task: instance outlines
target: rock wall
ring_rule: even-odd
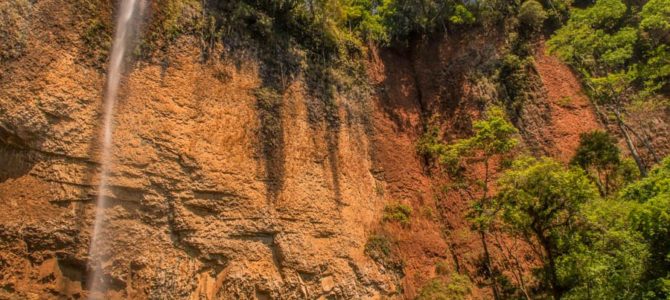
[[[270,298],[376,298],[397,293],[397,275],[380,267],[363,252],[370,227],[378,222],[385,199],[375,188],[379,184],[373,173],[369,125],[364,123],[365,106],[350,99],[338,99],[339,128],[308,120],[308,97],[302,80],[296,80],[278,100],[275,115],[263,116],[255,93],[261,85],[258,62],[251,60],[239,65],[224,61],[201,63],[198,42],[186,36],[168,50],[169,66],[136,62],[124,81],[116,112],[110,189],[102,192],[109,199],[101,237],[104,242],[102,260],[110,297],[123,298],[261,299]],[[17,298],[77,298],[86,296],[87,259],[98,183],[101,95],[104,73],[82,62],[81,24],[72,13],[77,7],[66,1],[39,1],[32,6],[29,45],[18,59],[3,62],[0,86],[0,115],[2,150],[2,176],[0,180],[0,266],[0,295]],[[265,158],[261,121],[278,126],[281,155]]]
[[[280,95],[265,91],[261,60],[203,59],[199,39],[186,35],[171,43],[160,61],[142,60],[133,63],[124,80],[116,112],[110,189],[98,192],[100,122],[104,73],[82,36],[89,26],[72,1],[46,0],[29,3],[20,27],[26,43],[0,64],[0,299],[73,299],[87,297],[88,252],[97,192],[109,198],[102,232],[103,250],[94,258],[101,261],[110,299],[370,299],[414,297],[422,285],[435,275],[435,263],[448,261],[452,269],[474,274],[481,248],[465,217],[469,203],[455,195],[439,192],[445,179],[427,159],[416,154],[416,142],[431,120],[438,120],[447,140],[466,136],[489,100],[502,97],[492,82],[474,79],[498,59],[501,42],[492,34],[473,39],[463,36],[439,36],[402,49],[371,50],[366,66],[372,92],[363,99],[339,94],[329,118],[313,118],[319,102],[308,90],[307,80],[298,74]],[[525,149],[567,161],[577,145],[579,133],[602,127],[572,73],[563,64],[539,51],[536,57],[536,93],[520,124]],[[384,234],[392,239],[391,253],[403,262],[401,272],[371,258],[365,247],[371,235]],[[410,227],[381,221],[385,204],[402,203],[414,208]],[[491,298],[486,286],[474,288],[473,298]],[[654,128],[666,128],[665,122],[657,121]],[[224,48],[211,50],[215,55],[224,52]]]

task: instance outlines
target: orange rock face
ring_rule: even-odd
[[[100,122],[104,73],[93,63],[80,36],[87,22],[78,18],[75,5],[63,0],[43,0],[31,4],[26,46],[21,54],[0,63],[0,299],[76,299],[90,296],[117,299],[356,299],[412,298],[435,273],[435,263],[448,261],[451,268],[472,271],[481,249],[464,216],[469,204],[456,195],[445,196],[439,191],[446,178],[416,152],[416,142],[434,114],[448,139],[466,136],[483,109],[481,99],[498,97],[488,82],[471,83],[468,71],[497,56],[495,42],[442,37],[405,50],[371,50],[366,70],[373,90],[364,100],[338,94],[330,116],[313,118],[328,109],[318,105],[300,74],[288,83],[284,93],[262,103],[262,63],[251,58],[240,63],[224,59],[203,61],[198,39],[185,35],[165,51],[164,62],[138,61],[131,65],[123,81],[115,116],[110,186],[98,192]],[[523,143],[536,146],[543,153],[567,161],[577,145],[579,133],[601,127],[572,73],[556,60],[539,53],[536,64],[543,86],[537,100],[541,109],[529,109]],[[97,194],[102,193],[108,198],[101,236],[103,247],[95,259],[102,265],[107,291],[88,291],[89,250]],[[382,233],[392,240],[391,252],[404,262],[402,272],[389,268],[366,253],[369,236]],[[414,208],[410,226],[380,222],[387,203],[402,203]],[[487,287],[473,291],[473,298],[490,298]]]
[[[103,244],[101,257],[108,298],[190,298],[194,299],[285,298],[316,298],[329,295],[347,298],[371,298],[397,293],[395,275],[380,268],[363,251],[372,224],[377,224],[385,199],[374,188],[379,185],[372,172],[370,136],[361,120],[363,108],[349,99],[338,99],[338,118],[351,120],[334,129],[308,119],[306,92],[300,80],[296,80],[280,98],[277,117],[281,153],[270,157],[281,161],[268,161],[263,154],[255,89],[260,87],[259,65],[252,60],[240,66],[225,62],[200,63],[195,41],[184,38],[168,51],[169,67],[137,62],[126,75],[115,114],[113,160],[109,190],[97,191],[101,94],[105,74],[81,63],[77,23],[71,15],[73,7],[61,1],[43,1],[33,6],[34,21],[29,49],[18,59],[4,63],[0,95],[3,166],[0,199],[2,206],[0,261],[2,267],[0,282],[4,292],[20,297],[54,298],[87,296],[88,250],[97,193],[104,193],[108,200],[101,237]],[[47,17],[55,11],[61,13],[57,20]]]

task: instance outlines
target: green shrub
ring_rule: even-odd
[[[452,14],[449,19],[450,22],[457,25],[461,25],[462,24],[467,25],[472,24],[476,21],[475,17],[464,5],[460,4],[456,5]]]
[[[613,164],[618,164],[620,161],[620,152],[617,146],[616,147],[617,140],[607,132],[601,131],[594,131],[592,132],[584,133],[580,134],[580,144],[575,155],[572,160],[572,163],[578,165],[583,168],[587,168],[589,165],[606,166]]]
[[[456,273],[452,273],[448,282],[446,282],[442,279],[438,278],[433,279],[424,285],[421,289],[417,298],[417,300],[455,300],[466,299],[471,292],[472,284],[467,276]]]
[[[419,139],[417,143],[417,153],[421,155],[440,155],[446,151],[446,147],[442,142],[439,136],[439,129],[437,125],[431,124],[426,130],[426,131]]]
[[[410,217],[412,213],[412,209],[410,206],[398,203],[388,205],[384,208],[384,212],[383,219],[385,221],[397,222],[404,226],[409,225],[410,223]]]
[[[584,133],[580,135],[580,143],[574,156],[572,159],[571,164],[578,166],[585,170],[590,177],[594,180],[600,191],[602,196],[606,196],[615,191],[622,186],[631,182],[639,176],[639,172],[636,171],[635,167],[631,168],[629,161],[621,157],[619,149],[616,144],[618,140],[606,132],[600,131],[594,131],[592,132]]]
[[[520,22],[524,25],[527,30],[532,31],[540,30],[543,24],[547,17],[547,14],[541,4],[535,0],[529,0],[524,2],[521,6],[518,17]]]

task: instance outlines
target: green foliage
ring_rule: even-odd
[[[621,198],[628,201],[632,201],[645,202],[661,195],[668,194],[670,193],[670,158],[666,158],[660,165],[649,173],[648,176],[628,186],[622,190]]]
[[[640,14],[641,19],[640,24],[642,39],[646,44],[647,52],[644,54],[648,61],[640,67],[640,76],[648,90],[653,91],[659,90],[668,84],[670,77],[670,0],[650,0],[643,8]]]
[[[632,181],[639,176],[639,173],[629,160],[620,158],[620,149],[616,145],[617,140],[608,133],[601,131],[593,131],[595,132],[584,133],[580,135],[580,144],[570,164],[579,166],[584,170],[593,178],[599,189],[602,196],[607,196],[613,191]]]
[[[569,15],[569,10],[573,3],[573,0],[545,0],[541,2],[545,4],[547,15],[547,22],[548,28],[552,29],[556,29],[562,25],[568,19]]]
[[[383,22],[382,16],[377,12],[379,8],[376,1],[362,0],[345,0],[343,5],[344,15],[344,22],[347,27],[364,39],[384,43],[389,41],[389,34]]]
[[[467,24],[472,24],[476,21],[475,17],[464,5],[460,4],[456,4],[454,7],[454,11],[453,12],[449,18],[449,22],[453,24],[461,25],[462,24],[469,25]]]
[[[660,91],[667,86],[670,78],[670,54],[668,50],[670,40],[667,36],[669,31],[670,0],[652,0],[641,6],[634,1],[610,0],[597,0],[594,5],[581,9],[572,9],[570,18],[565,26],[557,31],[548,42],[549,50],[579,70],[594,97],[602,103],[613,103],[620,105],[622,101],[648,97]]]
[[[388,236],[381,234],[373,234],[368,239],[364,250],[366,255],[385,267],[402,275],[404,265],[401,259],[397,257],[392,249],[393,243]]]
[[[389,30],[391,37],[395,39],[402,39],[413,33],[433,31],[437,25],[444,24],[449,6],[448,1],[443,2],[428,0],[389,0],[384,2],[380,9],[385,24]]]
[[[649,292],[659,298],[670,297],[670,262],[670,207],[670,156],[657,167],[650,172],[649,176],[623,189],[621,199],[640,204],[631,211],[631,218],[634,228],[640,232],[649,246],[651,255],[648,261],[645,277]]]
[[[666,86],[669,78],[670,78],[670,46],[666,44],[662,44],[647,52],[648,57],[647,64],[640,66],[639,74],[645,85],[648,91],[656,91],[660,90]]]
[[[471,209],[468,214],[468,218],[479,232],[483,246],[487,249],[486,233],[489,229],[492,217],[495,213],[491,210],[489,190],[492,179],[493,166],[490,160],[495,156],[502,158],[510,153],[518,142],[514,137],[517,131],[515,127],[505,119],[503,111],[498,108],[492,108],[487,111],[484,119],[473,123],[474,135],[468,138],[455,141],[447,145],[441,142],[437,137],[439,130],[432,126],[428,130],[427,134],[420,139],[418,146],[419,151],[436,156],[442,164],[446,166],[447,171],[454,182],[448,187],[456,190],[465,198],[470,200]],[[489,252],[486,249],[483,261],[486,272],[491,280],[491,284],[496,294],[498,287],[498,277],[493,271]],[[466,163],[481,163],[484,168],[484,175],[479,177],[464,173]],[[433,290],[441,286],[437,283],[432,283],[427,291]],[[429,295],[434,295],[430,291]]]
[[[449,24],[454,25],[466,25],[473,24],[476,20],[475,16],[470,9],[458,1],[452,0],[444,0],[440,1],[434,0],[384,0],[378,8],[378,12],[382,16],[384,25],[388,29],[388,34],[393,40],[398,41],[405,40],[412,35],[430,33],[442,29],[446,29]]]
[[[648,256],[648,250],[639,233],[633,230],[628,215],[635,204],[612,200],[594,200],[585,204],[579,211],[584,217],[584,223],[580,226],[575,228],[575,233],[571,239],[566,242],[565,251],[557,258],[557,271],[559,283],[567,290],[563,298],[568,299],[640,299],[642,292],[640,283],[645,269],[644,264]]]
[[[419,300],[455,300],[466,299],[471,292],[472,288],[472,284],[467,276],[455,273],[452,273],[448,282],[446,282],[440,278],[435,278],[431,280],[422,287],[416,299]]]
[[[371,235],[368,240],[365,247],[365,251],[367,255],[373,258],[378,258],[387,257],[391,255],[391,244],[389,240],[386,236],[382,235]]]
[[[515,127],[505,119],[504,113],[498,108],[491,108],[486,114],[486,118],[482,120],[477,121],[473,124],[474,134],[471,138],[457,140],[447,146],[436,141],[434,137],[424,137],[420,142],[420,147],[422,150],[438,156],[440,162],[448,166],[451,171],[458,171],[459,164],[467,157],[488,161],[492,156],[505,154],[510,151],[518,144],[518,140],[513,137],[517,132]]]
[[[533,61],[531,56],[527,56],[524,58],[514,54],[509,54],[503,57],[500,76],[507,95],[508,95],[509,99],[506,104],[506,108],[511,114],[511,118],[515,120],[520,118],[523,111],[523,106],[530,97],[527,93],[532,84],[532,79],[530,76],[530,68],[532,68]],[[520,48],[519,51],[526,52]]]
[[[557,275],[556,264],[557,257],[566,251],[566,245],[574,237],[577,226],[582,221],[579,213],[581,205],[597,197],[597,190],[581,170],[573,168],[567,169],[559,163],[549,159],[522,158],[514,162],[512,168],[505,172],[499,181],[499,192],[497,198],[497,204],[500,208],[507,230],[512,234],[522,238],[538,252],[543,254],[544,267],[543,279],[554,292],[554,296],[560,296],[562,288]]]
[[[417,152],[422,155],[438,155],[446,151],[446,146],[441,140],[439,136],[439,128],[433,124],[430,124],[427,129],[425,133],[420,137],[417,143]]]
[[[7,60],[19,57],[25,50],[27,43],[29,16],[31,9],[31,3],[27,0],[5,0],[0,2],[0,61]]]
[[[640,14],[641,18],[640,27],[647,32],[651,32],[656,34],[654,38],[663,37],[664,34],[670,33],[670,1],[666,0],[650,0],[644,6]]]
[[[412,212],[412,208],[408,205],[397,203],[393,203],[395,204],[390,204],[385,206],[384,210],[383,219],[385,221],[394,222],[399,222],[402,226],[406,226],[410,224],[410,219]]]
[[[625,27],[618,31],[616,26],[620,23],[627,10],[626,4],[619,0],[598,0],[595,5],[586,9],[574,9],[568,23],[562,28],[548,41],[549,49],[567,62],[587,68],[599,68],[598,64],[608,62],[608,66],[616,66],[632,55],[632,51],[636,38],[634,28]]]
[[[650,172],[649,176],[629,185],[622,190],[618,199],[599,199],[593,186],[581,170],[565,168],[559,163],[546,159],[525,158],[516,161],[500,180],[497,202],[505,230],[523,239],[543,256],[543,272],[537,273],[545,288],[552,287],[555,296],[564,299],[664,299],[668,297],[668,284],[670,280],[670,187],[670,158],[666,158],[662,164]],[[602,133],[593,133],[582,136],[582,145],[573,163],[580,165],[608,165],[622,161],[609,136]]]
[[[620,163],[620,152],[616,144],[617,140],[608,133],[603,131],[592,131],[594,132],[582,133],[580,136],[580,142],[575,155],[572,160],[572,163],[586,169],[592,166],[603,169]]]
[[[580,205],[598,196],[594,187],[582,171],[577,169],[567,169],[559,163],[547,158],[541,159],[523,158],[514,162],[512,168],[504,173],[499,182],[500,191],[498,195],[498,200],[503,210],[504,219],[508,224],[511,231],[522,236],[530,236],[537,235],[538,241],[550,243],[546,246],[557,247],[562,244],[557,238],[567,235],[565,230],[570,226],[578,222],[578,212]],[[551,248],[546,251],[556,251],[557,249]]]
[[[543,24],[547,17],[547,14],[541,4],[535,0],[527,0],[522,4],[520,8],[518,17],[520,22],[530,31],[536,31],[541,29]]]

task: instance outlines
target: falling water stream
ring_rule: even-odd
[[[123,71],[124,62],[135,37],[144,6],[144,0],[121,0],[117,18],[115,33],[110,57],[103,102],[103,117],[102,124],[103,132],[100,162],[101,167],[97,197],[95,218],[89,251],[89,257],[99,257],[101,250],[101,230],[104,220],[104,211],[111,167],[111,149],[112,145],[114,112],[117,100],[119,86]],[[90,291],[105,291],[107,285],[102,277],[102,266],[96,265],[92,264],[88,280]]]

